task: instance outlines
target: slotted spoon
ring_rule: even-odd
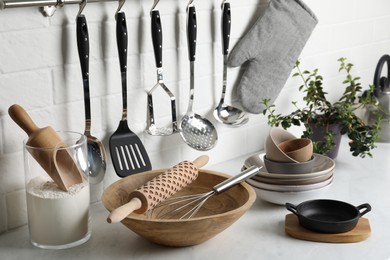
[[[124,12],[118,12],[116,17],[117,21],[116,34],[117,32],[117,42],[120,65],[122,84],[122,101],[123,107],[122,118],[117,129],[110,138],[109,143],[110,152],[114,168],[119,177],[125,177],[131,174],[152,170],[151,164],[145,148],[139,137],[129,129],[127,119],[127,47],[128,41],[126,19]]]
[[[194,97],[194,66],[196,50],[197,28],[196,12],[195,7],[191,3],[187,8],[187,29],[188,51],[190,66],[190,98],[188,108],[186,113],[183,117],[180,124],[181,131],[180,133],[182,138],[186,144],[195,149],[201,151],[206,151],[212,149],[216,145],[218,138],[217,132],[213,124],[208,120],[193,112],[192,110]]]

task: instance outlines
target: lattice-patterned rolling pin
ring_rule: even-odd
[[[204,155],[197,158],[194,162],[186,161],[181,162],[151,180],[136,190],[129,194],[129,202],[113,210],[107,218],[107,222],[112,223],[116,223],[121,221],[133,212],[140,214],[144,213],[149,210],[154,208],[158,203],[168,198],[185,187],[196,179],[198,175],[198,169],[208,163],[209,157]]]

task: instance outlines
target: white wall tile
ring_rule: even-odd
[[[47,28],[43,29],[18,31],[9,31],[0,34],[0,40],[3,48],[9,51],[0,52],[0,60],[7,60],[7,63],[0,63],[0,70],[7,73],[20,71],[37,69],[49,66],[52,66],[60,64],[62,57],[61,52],[58,52],[58,49],[61,45],[61,37],[62,31],[58,28]]]
[[[336,50],[353,47],[365,44],[371,43],[373,37],[374,21],[370,20],[355,21],[357,22],[339,24],[338,26],[334,26],[331,35],[332,40],[330,44],[330,50]]]
[[[0,173],[1,171],[0,178],[0,194],[6,194],[10,192],[24,188],[25,184],[24,164],[23,157],[23,152],[16,152],[18,153],[6,154],[1,156],[0,161]]]
[[[23,190],[19,190],[11,192],[6,195],[7,215],[8,224],[8,228],[12,229],[23,225],[28,222],[27,221],[27,215],[26,196],[24,188]]]
[[[355,0],[355,17],[356,19],[363,18],[363,19],[370,18],[376,18],[384,15],[388,15],[387,9],[388,11],[390,7],[390,2],[386,0],[372,0],[368,5],[366,1],[362,0]],[[347,2],[349,1],[344,1]]]
[[[263,121],[261,123],[258,118],[254,117],[253,117],[249,119],[252,120],[247,124],[250,124],[247,129],[247,135],[246,133],[248,140],[246,146],[246,152],[247,154],[251,154],[259,151],[263,149],[265,140],[265,138],[268,134],[270,128],[267,123]]]
[[[7,220],[7,211],[5,195],[1,194],[3,195],[0,195],[0,233],[3,232],[4,232],[8,229]]]
[[[52,82],[50,70],[36,70],[34,71],[28,71],[17,73],[6,74],[0,75],[0,115],[8,115],[8,108],[15,103],[22,105],[26,109],[43,108],[52,105],[52,87],[51,89]],[[16,88],[19,91],[15,91]]]
[[[303,2],[305,2],[312,10],[316,15],[318,19],[321,24],[326,24],[337,25],[344,22],[349,21],[354,19],[355,9],[355,4],[353,0],[344,1],[332,0],[327,0],[326,3],[321,1],[313,0],[307,0]],[[366,8],[371,5],[365,4]]]
[[[2,117],[2,121],[4,133],[7,138],[4,141],[4,153],[11,153],[21,151],[23,144],[22,145],[23,140],[27,138],[27,134],[7,115],[7,116]],[[38,127],[42,128],[50,125],[53,117],[49,107],[45,109],[31,111],[27,110],[27,111],[32,119]]]
[[[379,18],[374,20],[374,32],[373,40],[375,41],[379,41],[388,40],[390,37],[390,33],[388,29],[387,31],[388,25],[389,23],[390,25],[390,16],[386,15],[388,16],[378,17]]]
[[[3,151],[3,147],[4,147],[3,143],[4,137],[4,132],[3,125],[1,117],[0,118],[0,156],[2,156],[4,152]]]
[[[11,31],[31,29],[46,27],[49,25],[49,20],[45,19],[42,19],[42,15],[37,8],[23,8],[18,11],[18,16],[22,18],[17,20],[14,19],[15,15],[15,11],[12,9],[5,9],[1,11],[2,21],[0,24],[0,32]]]

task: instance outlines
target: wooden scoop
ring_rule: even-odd
[[[155,207],[160,202],[172,196],[172,195],[185,187],[197,178],[198,174],[198,169],[206,164],[209,160],[208,156],[204,155],[197,158],[194,162],[184,161],[174,166],[151,180],[136,190],[130,193],[128,198],[129,202],[112,211],[108,217],[107,222],[112,223],[116,223],[122,220],[133,212],[141,214]]]
[[[26,132],[29,137],[26,144],[31,147],[44,149],[43,150],[31,149],[27,149],[34,158],[42,167],[53,180],[61,190],[67,191],[70,186],[83,182],[83,176],[81,172],[69,151],[61,148],[66,148],[67,146],[54,130],[50,127],[38,128],[24,109],[16,104],[10,107],[8,112],[11,118]]]

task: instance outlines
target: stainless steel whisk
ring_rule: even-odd
[[[153,211],[157,209],[162,208],[156,215],[155,218],[166,219],[174,218],[183,219],[189,219],[195,216],[202,207],[211,196],[220,194],[228,189],[241,182],[256,175],[262,167],[252,166],[239,174],[228,179],[214,186],[209,192],[182,196],[177,197],[173,197],[162,202],[156,206],[150,214],[153,214]]]

